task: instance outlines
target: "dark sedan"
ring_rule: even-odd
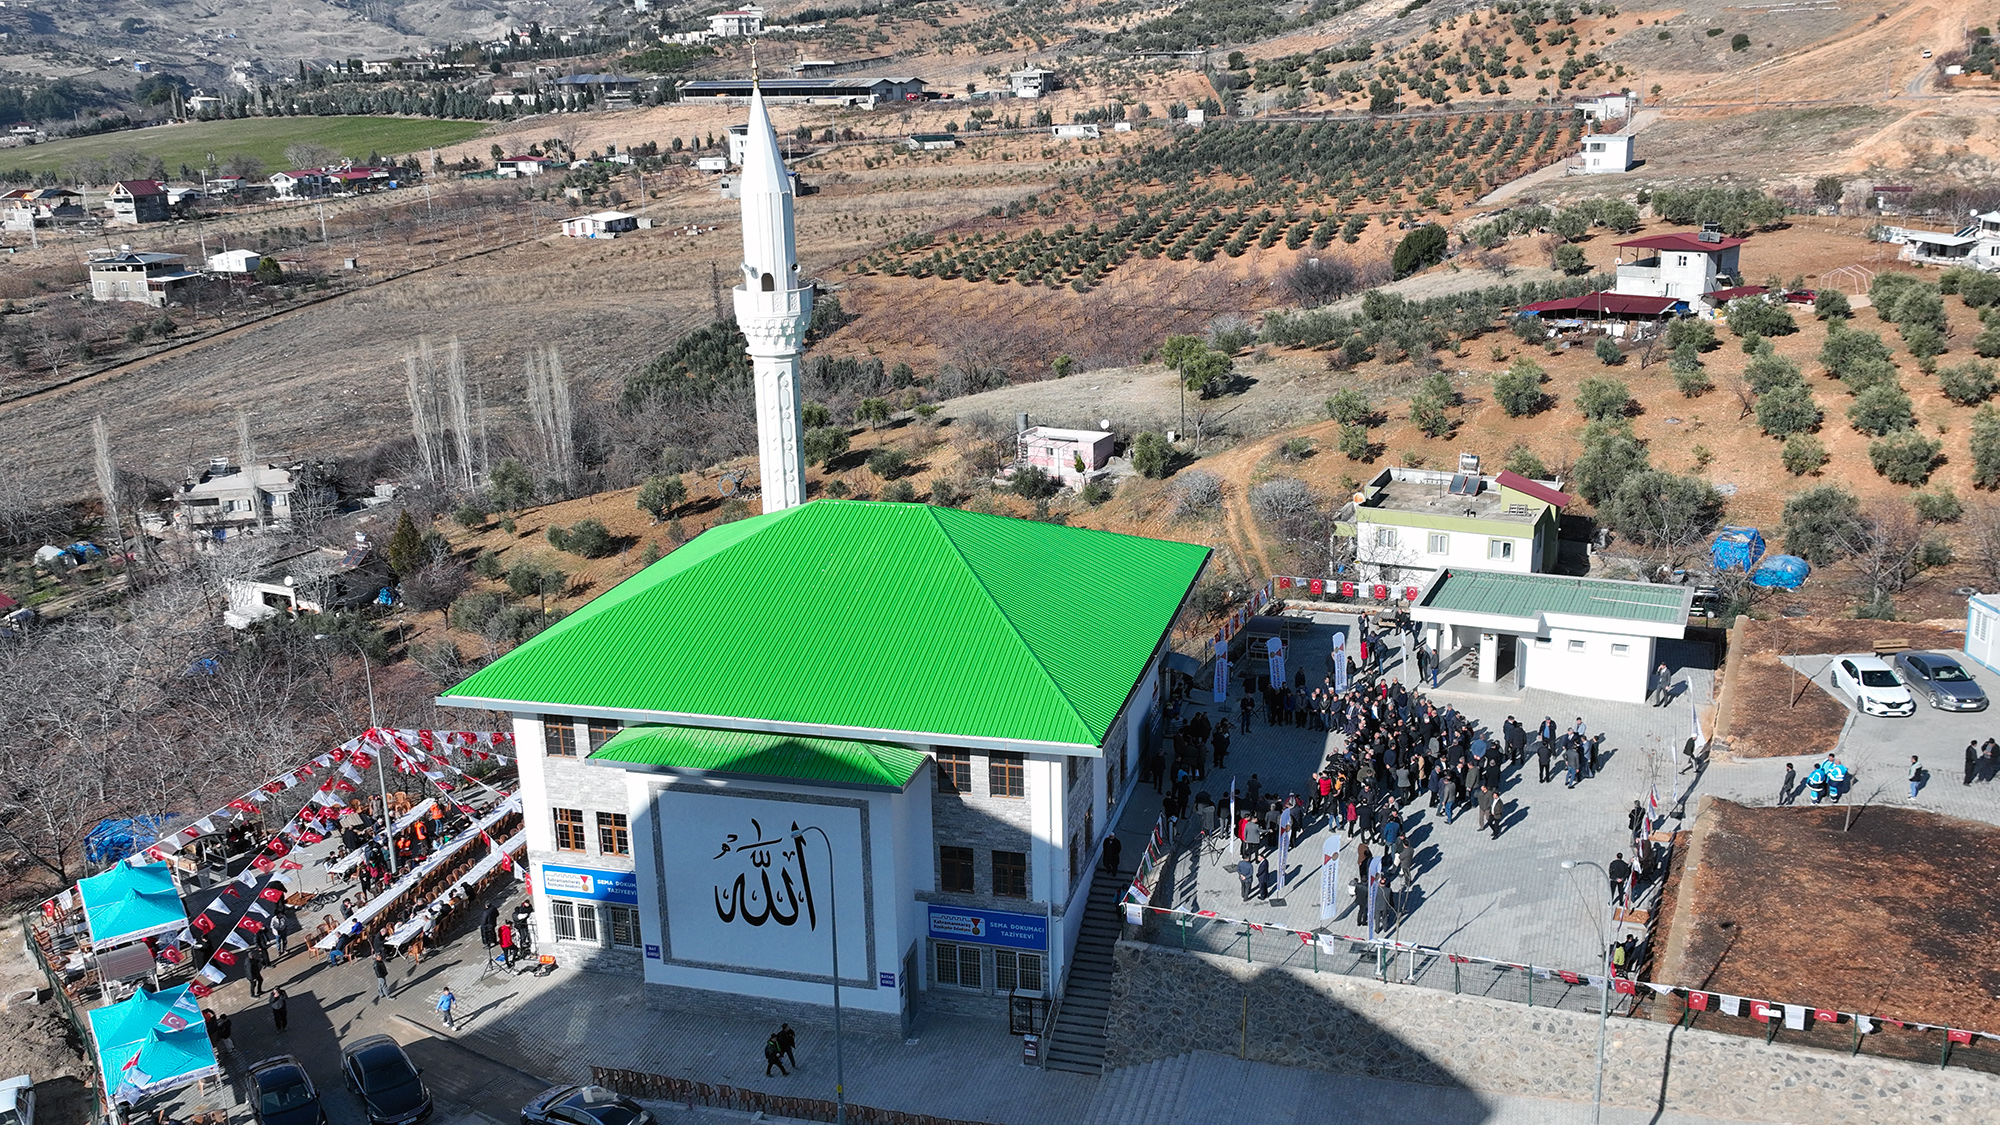
[[[375,1035],[362,1040],[343,1050],[343,1075],[348,1088],[360,1096],[365,1104],[370,1125],[415,1125],[428,1119],[434,1110],[431,1095],[419,1077],[419,1073],[399,1044],[386,1035]]]
[[[631,1100],[602,1087],[590,1085],[573,1085],[552,1088],[523,1108],[520,1115],[520,1125],[652,1125],[654,1119],[641,1107]]]
[[[1913,693],[1923,698],[1935,709],[1966,712],[1983,711],[1988,705],[1988,698],[1980,686],[1955,659],[1940,653],[1919,651],[1905,651],[1894,656],[1894,664]]]
[[[252,1111],[258,1125],[326,1125],[327,1119],[316,1090],[304,1068],[294,1056],[280,1055],[260,1061],[249,1068],[248,1079],[252,1092]]]

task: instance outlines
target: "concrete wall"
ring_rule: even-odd
[[[1589,1101],[1596,1078],[1596,1014],[1547,1009],[1331,974],[1194,954],[1132,941],[1118,944],[1106,1066],[1124,1067],[1200,1049],[1248,1056],[1251,1060],[1345,1074],[1469,1088],[1501,1094]],[[1665,1110],[1729,1118],[1839,1125],[1911,1120],[1960,1125],[1992,1121],[2000,1096],[2000,1076],[1767,1044],[1757,1039],[1614,1017],[1607,1038],[1605,1104],[1653,1111],[1665,1096]]]
[[[1381,576],[1386,568],[1395,586],[1420,582],[1439,569],[1448,567],[1527,574],[1536,571],[1539,560],[1534,541],[1535,525],[1496,522],[1490,532],[1434,529],[1396,521],[1400,513],[1382,512],[1364,508],[1357,511],[1355,521],[1361,577],[1366,582],[1385,581]],[[1489,544],[1492,539],[1506,539],[1514,545],[1511,559],[1489,558]],[[1393,547],[1377,545],[1378,529],[1392,529],[1396,535]],[[1446,551],[1431,552],[1431,535],[1444,535]]]
[[[587,744],[583,722],[573,723],[579,758],[546,756],[545,732],[539,716],[516,716],[514,726],[521,773],[528,861],[534,876],[535,940],[564,963],[578,965],[586,970],[638,975],[642,967],[642,950],[611,946],[609,920],[600,912],[597,943],[556,940],[542,870],[543,864],[622,872],[634,871],[634,856],[604,853],[599,847],[595,813],[627,813],[629,835],[638,821],[622,771],[587,764],[581,756]],[[581,852],[555,849],[553,813],[555,807],[580,809],[584,814],[585,848]],[[576,909],[594,905],[577,900]],[[633,834],[634,851],[640,845]]]
[[[1638,703],[1645,701],[1650,673],[1654,666],[1655,640],[1650,637],[1589,632],[1551,627],[1548,638],[1531,638],[1527,640],[1525,686],[1589,698]],[[1623,653],[1614,652],[1614,645],[1625,645]]]

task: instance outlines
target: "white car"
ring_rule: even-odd
[[[1850,655],[1835,659],[1829,674],[1832,686],[1840,693],[1851,699],[1863,714],[1890,717],[1902,717],[1914,714],[1916,705],[1913,695],[1894,670],[1879,657],[1872,655]]]

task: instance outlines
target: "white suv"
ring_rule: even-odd
[[[1902,717],[1914,714],[1916,706],[1914,697],[1894,670],[1881,658],[1871,655],[1852,655],[1836,658],[1830,673],[1831,683],[1837,691],[1852,700],[1864,715]]]

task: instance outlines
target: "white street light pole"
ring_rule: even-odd
[[[1600,1018],[1597,1049],[1597,1064],[1593,1111],[1593,1125],[1601,1125],[1605,1063],[1606,1026],[1608,1021],[1608,998],[1610,987],[1610,962],[1602,916],[1593,909],[1592,916],[1597,931],[1601,973],[1600,980]],[[1564,870],[1572,871],[1579,866],[1595,867],[1609,882],[1608,874],[1602,866],[1592,861],[1564,860],[1561,865]]]
[[[312,638],[316,641],[325,641],[331,639],[345,640],[355,648],[363,663],[365,684],[370,713],[370,730],[380,729],[375,700],[372,689],[372,673],[370,669],[370,660],[365,649],[354,638],[341,635],[317,634]],[[399,873],[393,837],[386,831],[390,823],[385,774],[383,769],[382,754],[379,750],[374,756],[382,799],[382,812],[391,877]]]
[[[827,846],[829,858],[829,875],[830,935],[833,970],[833,999],[836,1058],[836,1125],[845,1125],[846,1120],[844,1092],[844,1048],[842,1040],[842,1015],[838,961],[837,885],[834,875],[834,852],[829,838],[823,828],[814,825],[794,830],[801,835],[805,832],[817,832]],[[801,854],[801,863],[806,862]]]

